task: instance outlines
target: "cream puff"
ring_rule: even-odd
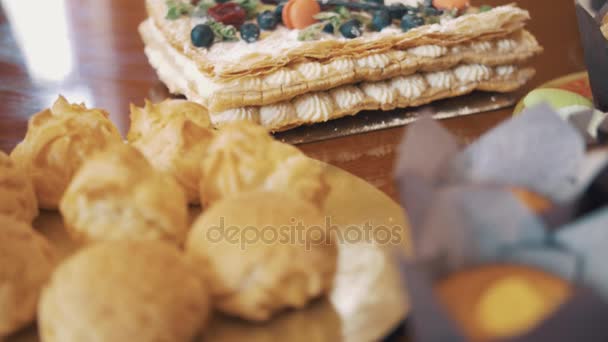
[[[105,240],[164,240],[178,244],[182,244],[187,234],[188,226],[188,217],[186,197],[182,189],[172,177],[154,169],[140,152],[127,144],[119,143],[89,157],[78,171],[60,203],[60,209],[67,230],[75,240],[87,242]]]
[[[54,251],[48,241],[41,235],[32,229],[29,224],[18,221],[11,217],[0,215],[0,341],[4,337],[15,332],[33,322],[35,318],[38,299],[42,288],[49,278],[55,264],[56,256]]]
[[[100,109],[87,109],[84,105],[72,104],[68,103],[66,99],[60,96],[52,107],[36,114],[29,120],[26,138],[11,152],[11,157],[26,173],[32,180],[40,208],[56,209],[63,194],[74,174],[86,158],[110,144],[120,142],[121,137],[117,129],[109,119],[108,113]]]
[[[0,215],[5,215],[30,224],[38,214],[38,206],[36,197],[32,183],[27,174],[10,159],[8,155],[0,151]]]
[[[222,127],[209,146],[207,155],[203,160],[201,168],[200,196],[202,203],[209,204],[226,197],[233,196],[243,192],[264,190],[269,191],[286,192],[311,202],[317,206],[322,207],[329,191],[322,164],[307,157],[295,147],[276,141],[260,126],[245,122],[237,122]]]
[[[38,315],[39,333],[42,341],[80,342],[84,341],[143,342],[169,341],[176,342],[190,342],[199,334],[206,324],[209,314],[209,300],[206,288],[188,260],[175,246],[159,241],[108,241],[86,247],[68,259],[58,267],[41,296]]]
[[[191,204],[199,204],[199,186],[201,173],[200,166],[203,158],[214,135],[206,108],[196,103],[183,100],[169,99],[157,104],[146,101],[145,107],[141,108],[131,105],[131,127],[128,134],[129,143],[142,152],[154,167],[173,176],[183,188]]]
[[[186,244],[186,253],[191,256],[202,276],[209,286],[215,306],[222,312],[249,320],[258,321],[268,320],[274,314],[286,308],[302,308],[313,299],[331,291],[337,263],[337,249],[332,232],[326,229],[323,214],[309,202],[300,198],[277,192],[250,192],[216,202],[195,221]]]

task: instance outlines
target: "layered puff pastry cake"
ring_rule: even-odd
[[[200,105],[193,102],[182,100],[167,100],[157,104],[146,101],[143,108],[131,105],[131,125],[127,136],[129,143],[143,153],[154,167],[173,176],[183,188],[190,204],[199,204],[200,165],[215,134],[215,130],[211,128],[207,110]]]
[[[12,152],[10,156],[16,164],[20,168],[32,179],[38,202],[40,207],[46,209],[57,209],[60,199],[75,173],[86,158],[95,152],[103,149],[110,144],[121,142],[122,139],[117,129],[110,120],[108,113],[101,109],[89,109],[82,105],[68,103],[66,99],[60,96],[50,109],[43,110],[30,118],[25,138]]]
[[[208,148],[206,156],[202,161],[201,168],[200,199],[203,204],[209,204],[224,198],[251,191],[269,191],[284,192],[306,200],[318,207],[322,208],[329,191],[329,186],[325,177],[323,164],[307,157],[299,150],[292,146],[274,140],[262,126],[241,121],[234,123],[228,124],[220,129]]]
[[[43,342],[56,342],[110,341],[121,342],[133,341],[148,342],[165,341],[192,342],[207,322],[210,313],[208,292],[189,261],[176,247],[157,241],[111,241],[93,245],[82,250],[62,263],[53,274],[41,297],[38,316],[39,333]]]
[[[9,216],[28,223],[31,223],[38,214],[38,205],[32,182],[28,175],[11,160],[8,155],[0,151],[0,215]]]
[[[28,224],[0,214],[0,340],[33,322],[36,315],[39,295],[53,270],[56,258],[55,253],[48,241]]]
[[[533,76],[534,70],[520,65],[542,50],[536,40],[524,27],[529,17],[528,12],[512,5],[493,8],[468,6],[468,1],[404,1],[386,5],[376,2],[294,0],[275,6],[257,4],[256,0],[233,0],[216,4],[212,0],[184,1],[146,0],[149,17],[138,28],[146,46],[145,51],[152,66],[171,92],[182,94],[208,108],[212,123],[217,126],[237,120],[246,120],[261,124],[269,131],[278,131],[355,114],[366,109],[388,109],[421,105],[439,99],[457,96],[476,90],[508,92],[519,88]]]
[[[210,287],[214,305],[222,312],[250,320],[259,321],[267,320],[274,314],[286,308],[302,308],[312,299],[327,293],[331,288],[336,270],[337,258],[337,248],[330,232],[326,230],[321,212],[308,202],[284,193],[262,192],[251,192],[225,199],[214,204],[195,221],[186,244],[186,251],[193,259],[202,275]]]
[[[74,240],[85,242],[112,240],[162,240],[181,245],[186,237],[188,229],[188,214],[186,197],[182,189],[172,177],[153,168],[141,153],[127,144],[117,143],[89,157],[76,174],[60,203],[60,210],[64,220],[64,225]]]

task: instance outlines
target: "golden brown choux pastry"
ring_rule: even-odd
[[[201,203],[209,204],[226,197],[249,191],[263,190],[285,192],[312,202],[317,206],[322,207],[329,190],[324,173],[324,169],[321,163],[307,157],[295,147],[274,140],[263,127],[246,122],[238,122],[223,126],[209,147],[207,156],[202,163],[202,171],[200,189]]]
[[[209,313],[209,300],[206,288],[188,260],[175,246],[159,241],[109,241],[92,245],[81,250],[61,264],[54,273],[41,297],[38,316],[39,333],[43,342],[81,342],[85,341],[140,342],[166,341],[179,342],[190,342],[199,333],[206,323]]]
[[[154,169],[140,152],[127,144],[119,143],[89,157],[82,166],[67,189],[60,205],[60,210],[63,216],[65,225],[70,234],[75,240],[88,242],[106,240],[149,240],[156,239],[170,241],[177,244],[182,244],[187,234],[188,222],[187,201],[182,189],[172,177]]]
[[[132,105],[130,107],[130,113],[131,123],[127,137],[129,142],[133,142],[149,134],[153,131],[161,129],[169,122],[176,119],[180,121],[191,121],[197,125],[203,127],[211,127],[211,123],[206,108],[194,102],[177,99],[167,99],[163,101],[155,104],[145,99],[145,104],[143,108]]]
[[[207,110],[202,106],[193,102],[182,100],[169,99],[155,105],[146,100],[145,107],[141,108],[131,105],[131,126],[128,136],[129,143],[142,152],[154,167],[173,176],[183,188],[188,198],[189,203],[195,204],[199,203],[199,186],[201,173],[200,166],[215,132],[211,127]]]
[[[108,113],[100,109],[87,109],[84,105],[72,104],[68,103],[66,99],[60,96],[52,107],[36,114],[29,120],[27,133],[24,140],[12,151],[11,156],[18,166],[22,167],[32,180],[40,208],[56,209],[66,188],[83,161],[93,153],[102,149],[109,144],[120,142],[121,138],[119,132],[109,119]]]
[[[336,270],[337,250],[332,233],[326,230],[323,217],[319,210],[309,202],[284,193],[262,192],[250,192],[218,201],[205,211],[195,222],[186,243],[186,251],[193,259],[210,288],[215,306],[222,312],[249,320],[260,321],[266,320],[279,311],[286,308],[301,308],[311,300],[330,291]]]
[[[31,223],[38,214],[38,206],[36,197],[32,183],[27,174],[10,159],[8,155],[0,151],[0,215],[8,216],[27,223]]]
[[[485,341],[518,336],[532,329],[566,301],[571,292],[571,286],[564,280],[545,272],[524,266],[500,264],[472,268],[455,273],[440,281],[436,287],[437,294],[450,313],[463,329],[466,335],[474,341]]]
[[[51,246],[44,237],[32,229],[31,225],[0,214],[0,340],[33,322],[35,317],[40,291],[49,278],[55,264],[56,256]]]

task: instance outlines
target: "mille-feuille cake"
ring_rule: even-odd
[[[336,0],[294,0],[276,5],[259,4],[254,0],[232,0],[228,2],[208,0],[191,2],[147,0],[148,19],[141,24],[139,30],[146,46],[145,51],[151,64],[172,93],[180,94],[207,107],[213,124],[217,126],[233,121],[244,120],[256,122],[271,131],[279,131],[301,125],[322,122],[367,110],[417,106],[440,99],[462,95],[475,90],[509,92],[521,87],[534,75],[534,70],[520,65],[543,50],[535,39],[524,27],[530,17],[528,12],[513,5],[492,8],[488,6],[471,7],[466,0],[439,0],[431,1],[403,0],[390,4],[375,1],[359,2]]]

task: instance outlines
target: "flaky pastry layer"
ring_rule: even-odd
[[[270,131],[280,131],[299,126],[326,121],[357,113],[364,110],[386,110],[423,105],[441,99],[464,95],[475,90],[505,92],[516,90],[530,80],[535,72],[530,68],[521,69],[512,65],[501,66],[493,68],[482,65],[462,65],[450,70],[397,77],[386,81],[374,82],[364,82],[357,85],[349,85],[338,87],[329,91],[304,94],[291,100],[267,106],[255,106],[232,109],[222,112],[211,112],[210,117],[213,125],[220,126],[228,122],[244,120],[260,124]]]
[[[365,81],[378,81],[412,74],[419,71],[435,71],[447,69],[461,63],[482,64],[490,66],[523,62],[543,50],[528,31],[521,30],[500,38],[485,40],[477,40],[447,47],[438,45],[425,45],[405,50],[393,49],[385,52],[358,58],[345,57],[321,63],[312,61],[288,65],[269,74],[261,76],[249,76],[226,82],[214,80],[198,70],[196,64],[173,47],[150,19],[140,25],[139,29],[146,46],[145,51],[151,64],[157,71],[162,80],[169,86],[170,91],[184,93],[178,88],[188,88],[189,93],[198,95],[196,100],[216,112],[238,107],[267,105],[290,99],[296,96],[311,92],[328,90],[343,85]]]
[[[259,41],[249,44],[244,41],[215,43],[210,49],[195,48],[190,42],[190,30],[200,21],[196,18],[184,17],[174,20],[166,20],[167,6],[165,0],[146,0],[149,17],[162,32],[172,46],[194,62],[199,70],[204,74],[215,79],[231,80],[247,76],[254,76],[268,74],[289,64],[311,61],[326,62],[345,57],[358,58],[374,54],[383,53],[393,49],[403,50],[424,45],[450,46],[477,39],[490,39],[504,36],[522,29],[530,17],[528,12],[513,5],[496,7],[490,11],[466,15],[437,24],[423,26],[404,32],[395,27],[389,27],[380,32],[367,32],[361,37],[348,40],[330,34],[317,41],[297,41],[298,31],[281,27],[271,32],[265,32]]]

